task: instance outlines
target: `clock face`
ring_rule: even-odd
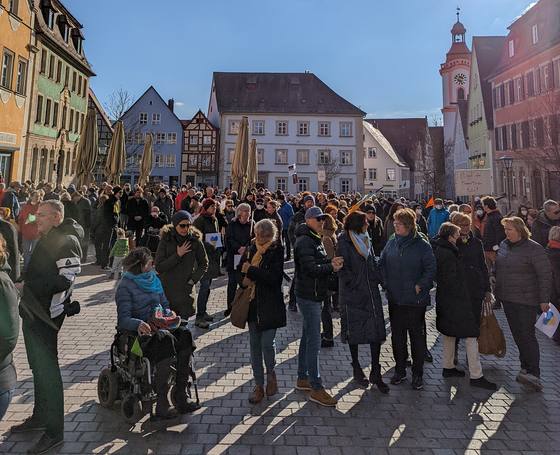
[[[458,85],[464,85],[467,81],[467,77],[466,75],[462,73],[459,73],[454,76],[454,82]]]

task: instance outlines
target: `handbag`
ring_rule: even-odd
[[[246,325],[249,308],[251,297],[251,289],[248,287],[245,288],[239,287],[236,292],[235,297],[232,303],[231,311],[230,316],[230,321],[232,325],[241,329],[245,329]]]
[[[480,333],[478,340],[479,349],[479,353],[486,355],[494,355],[499,358],[503,358],[506,354],[506,343],[504,335],[492,310],[491,304],[485,302],[482,307]]]

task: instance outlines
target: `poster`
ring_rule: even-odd
[[[216,248],[222,247],[221,234],[219,233],[209,233],[205,235],[205,242],[211,244]]]

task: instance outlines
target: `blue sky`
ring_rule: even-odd
[[[200,109],[207,111],[213,71],[258,72],[312,72],[339,94],[372,116],[380,118],[433,116],[439,115],[442,102],[440,68],[451,45],[451,28],[456,20],[456,6],[461,7],[461,22],[466,26],[469,49],[473,36],[506,35],[508,26],[532,3],[528,0],[470,0],[462,4],[449,0],[337,0],[286,0],[279,2],[260,0],[230,1],[160,0],[156,2],[143,0],[63,0],[64,4],[84,27],[82,31],[85,37],[84,49],[96,75],[89,83],[102,104],[119,85],[137,98],[152,84],[164,99],[174,98],[179,119],[189,119]]]

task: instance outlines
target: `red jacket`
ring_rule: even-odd
[[[6,194],[6,190],[1,190],[0,193],[0,205],[2,202],[2,200],[5,194]]]
[[[27,203],[22,206],[18,220],[22,237],[28,240],[36,239],[40,238],[37,227],[36,220],[32,222],[28,222],[29,216],[32,215],[36,215],[39,205],[40,204],[32,205]]]
[[[188,191],[184,192],[180,191],[175,199],[175,211],[180,211],[181,209],[181,201],[188,195]]]

